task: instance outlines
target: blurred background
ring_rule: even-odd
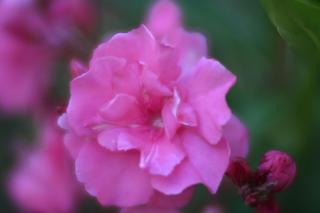
[[[233,110],[247,126],[250,132],[250,148],[249,161],[252,167],[256,167],[263,153],[271,149],[286,151],[294,157],[297,163],[298,172],[294,184],[288,189],[278,194],[279,203],[283,212],[320,212],[320,172],[318,162],[320,162],[320,143],[319,139],[320,125],[320,74],[319,63],[305,54],[289,47],[286,41],[282,38],[269,18],[267,13],[261,2],[256,0],[183,0],[177,1],[183,9],[186,27],[190,30],[202,32],[207,38],[211,57],[215,57],[237,76],[237,83],[230,92],[228,98],[230,105]],[[0,212],[18,212],[7,194],[5,184],[8,172],[13,168],[17,159],[16,146],[30,146],[34,140],[37,128],[29,113],[9,114],[4,111],[0,113],[0,172],[1,176],[0,197]],[[139,25],[152,1],[144,0],[129,1],[125,0],[101,0],[92,2],[97,5],[98,23],[96,29],[86,41],[85,48],[79,57],[85,60],[90,55],[92,48],[107,36],[116,32],[125,32]],[[218,206],[226,212],[252,212],[250,208],[244,205],[235,188],[226,179],[216,195],[212,196],[201,185],[197,190],[191,203],[185,208],[184,212],[200,212],[205,205],[212,204]],[[68,62],[70,58],[61,56],[54,64],[53,84],[50,88],[49,97],[55,103],[64,103],[68,96],[68,83],[70,75]],[[82,202],[77,212],[114,212],[116,211],[102,208],[92,199],[88,199]]]

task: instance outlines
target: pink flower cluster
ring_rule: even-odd
[[[102,205],[114,205],[126,208],[133,212],[143,212],[133,210],[138,208],[153,208],[160,205],[153,202],[154,196],[169,197],[181,196],[197,184],[204,184],[213,194],[217,191],[231,158],[238,157],[245,157],[248,151],[248,136],[246,128],[232,113],[226,101],[226,95],[236,80],[235,76],[215,59],[207,57],[206,40],[201,34],[189,32],[183,29],[180,9],[170,0],[161,0],[152,8],[145,24],[127,33],[118,33],[95,49],[88,68],[74,61],[73,72],[78,75],[71,81],[71,94],[66,113],[59,118],[59,125],[66,129],[65,144],[75,160],[76,174],[79,181],[84,184],[86,190],[90,195],[95,196]],[[172,198],[170,208],[180,207],[181,203]]]
[[[43,97],[46,93],[50,84],[51,73],[52,67],[56,57],[61,55],[62,51],[72,48],[79,33],[79,32],[86,33],[91,32],[94,21],[94,11],[87,0],[2,0],[0,3],[0,109],[9,112],[19,112],[24,111],[37,110],[43,102]]]
[[[50,118],[42,128],[38,139],[38,143],[34,149],[24,153],[23,154],[17,166],[11,174],[8,186],[11,196],[14,200],[24,212],[59,213],[68,213],[73,212],[79,193],[79,187],[76,181],[73,171],[70,157],[64,148],[63,141],[63,134],[62,130],[58,128],[54,119]]]

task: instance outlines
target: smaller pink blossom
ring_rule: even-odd
[[[59,20],[61,24],[67,25],[65,27],[69,26],[74,28],[74,30],[79,30],[85,34],[92,33],[96,27],[97,15],[97,11],[93,4],[91,0],[67,0],[69,1],[61,0],[49,0],[50,8],[49,6],[50,11],[50,15],[53,22],[59,22]]]
[[[8,112],[21,112],[33,110],[38,107],[41,103],[42,98],[45,94],[48,88],[51,75],[50,73],[52,64],[52,56],[46,46],[27,43],[4,32],[3,33],[0,28],[0,110]]]
[[[78,45],[83,39],[85,35],[93,31],[95,23],[95,11],[89,0],[47,0],[43,1],[33,0],[2,0],[0,3],[0,111],[12,113],[31,111],[35,111],[41,107],[44,98],[50,86],[50,80],[52,77],[52,69],[57,57],[65,56],[70,52],[80,52],[77,46],[83,47],[82,43]]]
[[[9,192],[12,198],[24,212],[60,213],[71,213],[74,209],[78,194],[78,184],[76,183],[68,153],[65,152],[63,144],[63,138],[61,130],[54,124],[54,119],[50,119],[41,130],[37,145],[34,149],[23,155],[15,169],[12,172],[9,179],[8,186]]]

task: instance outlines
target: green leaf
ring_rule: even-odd
[[[281,36],[292,46],[302,51],[309,56],[320,57],[320,0],[261,0],[271,20],[276,27]]]

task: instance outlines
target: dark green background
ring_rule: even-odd
[[[319,64],[320,58],[315,59],[307,53],[292,50],[278,33],[275,26],[271,22],[261,3],[257,0],[180,0],[179,3],[183,9],[187,28],[204,33],[207,38],[211,56],[218,59],[238,77],[237,83],[228,96],[230,105],[234,112],[240,117],[250,130],[250,152],[249,159],[253,168],[257,165],[262,154],[269,149],[278,149],[288,152],[296,159],[298,171],[296,180],[292,186],[278,195],[278,200],[283,212],[320,212],[320,165],[320,142],[319,138],[320,130],[320,99],[319,95],[320,87],[320,73]],[[0,166],[1,178],[0,199],[0,212],[15,212],[13,205],[6,196],[4,180],[8,171],[13,165],[15,154],[14,148],[18,140],[32,141],[36,130],[32,124],[30,116],[26,115],[14,117],[2,114],[0,120]],[[126,31],[139,26],[151,1],[143,0],[99,0],[98,4],[101,12],[101,20],[96,38],[93,43],[97,43],[112,32]],[[218,204],[227,212],[252,212],[237,195],[236,190],[225,180],[217,195],[211,196],[203,187],[199,187],[190,205],[186,208],[184,212],[198,212],[208,203]],[[66,61],[61,61],[56,67],[58,73],[50,96],[60,101],[68,98],[68,78]],[[93,199],[83,202],[79,212],[111,212],[113,211],[100,208]],[[312,1],[319,5],[319,1]],[[279,10],[281,14],[287,12]]]

